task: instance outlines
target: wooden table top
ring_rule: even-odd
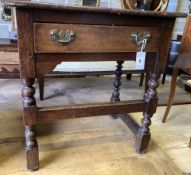
[[[64,10],[77,11],[83,11],[87,12],[90,11],[90,12],[111,14],[126,15],[144,16],[163,17],[175,18],[178,17],[186,17],[187,15],[186,13],[172,12],[166,12],[168,11],[163,12],[153,11],[149,11],[133,10],[125,9],[121,3],[121,0],[118,0],[121,5],[116,8],[114,8],[110,5],[98,6],[92,6],[82,5],[81,1],[78,3],[74,5],[73,3],[69,2],[70,3],[65,3],[62,1],[57,0],[54,2],[48,0],[3,0],[5,6],[8,7],[14,7],[12,6],[25,8],[50,9]]]

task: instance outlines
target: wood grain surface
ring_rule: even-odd
[[[34,26],[34,30],[35,36],[34,40],[35,44],[35,52],[40,53],[82,53],[119,52],[135,52],[140,51],[141,47],[136,45],[132,40],[131,34],[135,32],[139,33],[150,32],[151,37],[146,46],[145,50],[148,52],[154,52],[158,51],[160,44],[159,40],[161,36],[161,32],[159,28],[145,27],[138,27],[118,26],[114,26],[92,25],[86,25],[64,24],[57,24],[39,23],[35,23]],[[51,41],[50,34],[50,30],[57,28],[59,32],[68,30],[66,29],[73,30],[75,33],[74,40],[67,44],[56,43],[53,41]]]
[[[150,11],[132,10],[123,9],[107,8],[92,7],[84,6],[67,6],[66,4],[60,3],[52,3],[35,1],[29,0],[30,1],[22,0],[3,0],[5,6],[10,7],[14,6],[18,7],[33,8],[37,8],[53,10],[53,9],[58,10],[72,11],[74,10],[77,12],[88,12],[101,13],[110,14],[125,15],[144,16],[163,17],[169,18],[182,17],[186,17],[187,15],[186,13],[170,12],[158,12]]]

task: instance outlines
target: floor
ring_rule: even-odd
[[[182,106],[173,107],[168,119],[167,124],[161,124],[161,118],[164,112],[164,107],[159,107],[157,114],[153,117],[152,134],[152,139],[147,154],[143,155],[136,154],[133,148],[134,144],[134,137],[127,127],[123,124],[121,120],[113,120],[107,116],[93,117],[74,119],[69,119],[43,123],[39,124],[37,129],[40,152],[40,169],[33,174],[48,175],[101,175],[167,175],[172,175],[191,174],[191,150],[187,147],[189,139],[191,135],[191,130],[189,126],[191,122],[191,105],[184,105]],[[0,175],[15,175],[32,174],[25,169],[24,139],[23,135],[22,116],[20,109],[21,105],[19,98],[20,98],[20,80],[1,80],[0,83],[0,141]],[[50,104],[58,105],[61,103],[77,103],[97,101],[106,101],[110,95],[112,89],[112,85],[108,85],[108,79],[104,79],[101,88],[96,89],[95,86],[100,87],[100,83],[91,78],[87,79],[82,79],[78,80],[70,86],[70,80],[63,84],[58,79],[46,81],[45,98],[47,99],[43,102],[39,102],[37,89],[37,101],[41,106],[52,105]],[[135,89],[133,83],[138,82],[136,79],[129,83],[130,90]],[[142,116],[139,112],[132,115],[139,121]],[[88,89],[83,82],[89,82]],[[122,86],[122,91],[121,95],[126,95]],[[143,90],[139,89],[137,98]],[[65,86],[63,91],[59,86]],[[52,84],[55,86],[50,86]]]
[[[172,107],[171,111],[165,124],[161,123],[162,117],[164,113],[165,109],[165,107],[159,107],[156,114],[154,116],[152,120],[152,124],[151,128],[152,134],[152,138],[159,147],[171,160],[181,171],[183,175],[191,175],[191,148],[188,147],[191,136],[191,105],[177,105]],[[140,114],[134,114],[134,117],[139,123],[141,118]]]

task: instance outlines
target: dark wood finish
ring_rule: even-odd
[[[148,104],[147,108],[144,112],[143,114],[144,118],[142,120],[142,124],[136,136],[136,149],[138,153],[144,153],[146,150],[147,149],[150,138],[150,131],[149,127],[151,124],[151,118],[156,111],[157,106],[158,102],[157,92],[156,90],[159,85],[158,78],[159,80],[160,75],[156,73],[151,73],[150,75],[150,79],[148,82],[148,88],[146,93],[145,94],[144,99]]]
[[[18,25],[18,34],[19,52],[21,76],[23,80],[23,110],[24,122],[26,134],[27,165],[29,169],[34,170],[38,168],[38,146],[35,137],[35,126],[40,120],[55,119],[60,119],[68,117],[81,117],[111,114],[124,114],[130,112],[144,111],[144,116],[140,129],[132,122],[129,123],[133,129],[138,130],[136,136],[136,142],[135,146],[138,153],[142,153],[146,151],[150,137],[150,132],[149,127],[151,123],[151,117],[156,111],[158,99],[156,89],[159,85],[158,80],[160,74],[164,68],[166,61],[171,36],[176,17],[186,17],[186,14],[180,13],[176,13],[144,11],[133,11],[121,9],[114,9],[87,7],[73,7],[56,4],[40,3],[32,1],[16,0],[5,0],[6,7],[16,6],[17,19]],[[118,67],[116,72],[115,89],[112,98],[112,102],[101,104],[88,104],[70,106],[58,107],[37,108],[36,105],[34,95],[35,92],[33,86],[35,77],[42,76],[52,71],[56,65],[63,61],[114,61],[118,61]],[[146,59],[145,72],[152,72],[148,83],[148,87],[143,100],[126,102],[119,102],[119,93],[121,69],[122,62],[126,60],[134,60],[136,53],[139,48],[131,43],[130,32],[144,32],[148,30],[153,35],[145,49],[148,53]],[[54,27],[61,29],[65,26],[70,27],[76,30],[76,36],[81,38],[76,38],[71,44],[60,46],[46,39],[50,37],[47,32]],[[128,123],[127,118],[124,123]],[[43,34],[42,29],[45,31]]]
[[[25,128],[25,132],[26,144],[25,149],[27,160],[27,166],[28,170],[32,170],[30,171],[37,170],[39,167],[39,161],[38,146],[37,142],[35,136],[36,138],[36,134],[34,126],[27,126],[26,124]]]
[[[117,114],[130,112],[143,111],[147,108],[147,103],[142,100],[131,100],[133,101],[116,102],[114,103],[110,102],[106,103],[88,104],[83,104],[68,106],[53,107],[41,108],[38,109],[38,120],[51,120],[58,119],[73,118],[86,117],[93,116],[97,116],[111,114]]]
[[[29,0],[30,1],[22,0],[3,0],[4,4],[6,7],[10,7],[14,6],[16,7],[23,8],[21,7],[32,9],[30,8],[39,9],[57,10],[70,11],[81,12],[85,12],[98,13],[98,14],[102,13],[107,14],[124,15],[141,16],[141,17],[148,16],[157,18],[158,17],[173,18],[182,17],[186,17],[187,15],[186,13],[168,12],[163,12],[149,11],[145,11],[143,14],[142,11],[136,10],[119,9],[103,8],[96,7],[80,6],[69,6],[59,3],[52,3],[44,2],[38,3],[37,1],[33,1]]]
[[[144,79],[145,73],[144,75],[145,71],[144,70],[142,74],[141,72],[140,78],[139,87],[142,87]],[[127,80],[131,80],[132,76],[132,74],[126,74],[126,78]]]
[[[132,74],[127,74],[126,77],[127,80],[131,80],[132,76]]]
[[[191,147],[191,138],[190,136],[189,147],[190,149]]]
[[[20,77],[19,68],[19,62],[18,53],[14,52],[1,52],[0,55],[0,78],[3,79],[13,79],[18,78]]]
[[[184,85],[185,87],[185,91],[189,92],[190,94],[191,92],[191,84],[186,84]]]
[[[44,98],[44,77],[43,76],[39,76],[38,78],[39,88],[40,100],[42,101]]]
[[[76,12],[77,15],[69,11],[68,12],[62,11],[58,11],[57,9],[56,17],[54,10],[42,10],[35,9],[34,14],[34,21],[37,22],[41,22],[48,23],[46,22],[59,23],[64,23],[71,24],[69,23],[76,24],[83,24],[102,25],[107,25],[111,26],[113,25],[122,26],[126,25],[139,27],[140,25],[142,28],[142,21],[144,21],[144,27],[161,27],[162,23],[163,23],[163,19],[145,15],[146,16],[141,16],[141,20],[139,15],[132,15],[134,19],[135,20],[132,20],[128,21],[123,13],[117,14],[121,16],[120,20],[115,16],[117,15],[110,13],[101,13],[100,11],[99,15],[93,12]],[[131,11],[132,14],[136,11]],[[89,18],[85,18],[87,17],[87,14]],[[129,10],[125,10],[126,12]],[[42,14],[43,12],[44,16]],[[93,19],[95,20],[90,20]]]
[[[117,64],[115,72],[115,77],[116,75],[113,85],[114,85],[114,89],[112,95],[110,99],[111,102],[115,102],[120,101],[120,90],[121,82],[122,70],[123,66],[122,66],[124,62],[125,61],[117,61]],[[117,116],[118,115],[114,114],[110,116],[114,119],[118,118],[117,117]]]
[[[140,87],[144,86],[143,85],[145,74],[146,73],[141,73],[140,81],[139,86]]]
[[[34,97],[35,92],[35,88],[33,86],[35,79],[33,78],[29,78],[27,79],[23,79],[22,81],[23,87],[22,91],[23,105],[23,117],[25,128],[25,137],[26,139],[25,146],[27,161],[27,168],[30,170],[35,170],[39,168],[39,163],[38,144],[36,138],[35,125],[37,121],[37,114],[36,101]]]
[[[190,35],[191,29],[191,16],[189,16],[187,20],[187,22],[185,28],[184,34],[182,39],[180,53],[178,58],[175,64],[173,69],[173,73],[171,83],[169,97],[165,113],[163,117],[162,122],[165,123],[168,115],[170,111],[173,101],[175,93],[176,87],[176,82],[179,72],[182,71],[187,74],[191,75],[191,52],[190,54],[191,46],[191,39]]]
[[[18,29],[18,39],[20,66],[20,72],[21,78],[35,78],[35,71],[36,73],[35,66],[36,68],[35,63],[34,46],[33,43],[34,43],[33,30],[33,15],[31,10],[29,9],[20,9],[20,8],[16,10],[17,21]]]
[[[124,122],[135,135],[137,135],[139,128],[140,128],[138,124],[131,118],[130,114],[125,114],[123,115],[119,115],[120,119]]]
[[[0,52],[18,52],[18,50],[17,43],[14,43],[9,40],[11,39],[2,39],[1,37],[0,42]]]
[[[124,61],[117,61],[117,64],[115,73],[116,77],[113,84],[114,85],[114,89],[112,94],[111,101],[112,102],[120,101],[120,91],[119,93],[121,84],[122,68],[122,63],[123,65]]]
[[[163,73],[162,80],[162,84],[165,84],[166,77],[167,71],[168,70],[165,70],[167,69],[167,65],[166,64],[166,68],[164,71]]]
[[[152,51],[154,52],[158,51],[159,45],[158,41],[161,36],[160,28],[144,27],[138,27],[116,26],[92,25],[57,24],[39,23],[35,23],[34,29],[35,35],[35,52],[40,53],[77,53],[81,52],[85,53],[106,52],[127,52],[125,51],[134,52],[140,50],[140,46],[135,45],[132,41],[131,34],[136,31],[137,33],[144,32],[149,32],[153,38],[148,43],[146,47],[148,52]],[[64,31],[68,29],[73,30],[75,34],[74,40],[69,43],[64,45],[53,42],[50,38],[48,33],[53,29],[58,29],[58,31]]]
[[[145,93],[147,91],[148,87],[149,75],[148,71],[145,75]]]
[[[68,62],[77,61],[116,61],[116,57],[118,61],[133,60],[135,60],[136,53],[134,52],[128,52],[124,53],[118,52],[120,53],[81,53],[69,54],[71,53],[65,54],[52,54],[54,53],[47,54],[41,53],[43,54],[35,54],[36,56],[36,63],[37,61],[36,68],[36,76],[41,76],[47,74],[48,74],[55,68],[57,64],[59,64],[63,61],[70,61]],[[149,72],[154,68],[157,57],[157,53],[155,52],[148,52],[147,54],[144,72]],[[139,70],[136,72],[142,71],[144,70]]]
[[[176,88],[176,82],[178,75],[179,69],[174,68],[173,71],[171,82],[170,89],[169,98],[167,103],[167,107],[165,111],[165,113],[162,120],[162,123],[165,123],[168,115],[170,111],[174,96]]]
[[[115,71],[92,71],[76,72],[68,72],[58,71],[54,71],[50,73],[43,76],[39,76],[38,79],[40,95],[40,99],[41,101],[44,100],[44,84],[45,78],[80,78],[88,76],[98,76],[96,77],[107,75],[114,75],[115,73]],[[141,74],[139,85],[141,88],[143,83],[144,78],[144,74],[145,70],[123,70],[122,73],[128,75],[137,74]]]

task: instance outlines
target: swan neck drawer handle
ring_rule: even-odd
[[[59,31],[58,29],[53,29],[49,31],[51,41],[58,43],[65,44],[67,44],[73,41],[75,37],[75,32],[72,30],[66,29],[68,30],[62,31],[64,30]]]
[[[139,46],[143,45],[143,44],[148,42],[151,37],[151,34],[148,32],[139,33],[137,32],[133,32],[131,35],[132,41]]]

